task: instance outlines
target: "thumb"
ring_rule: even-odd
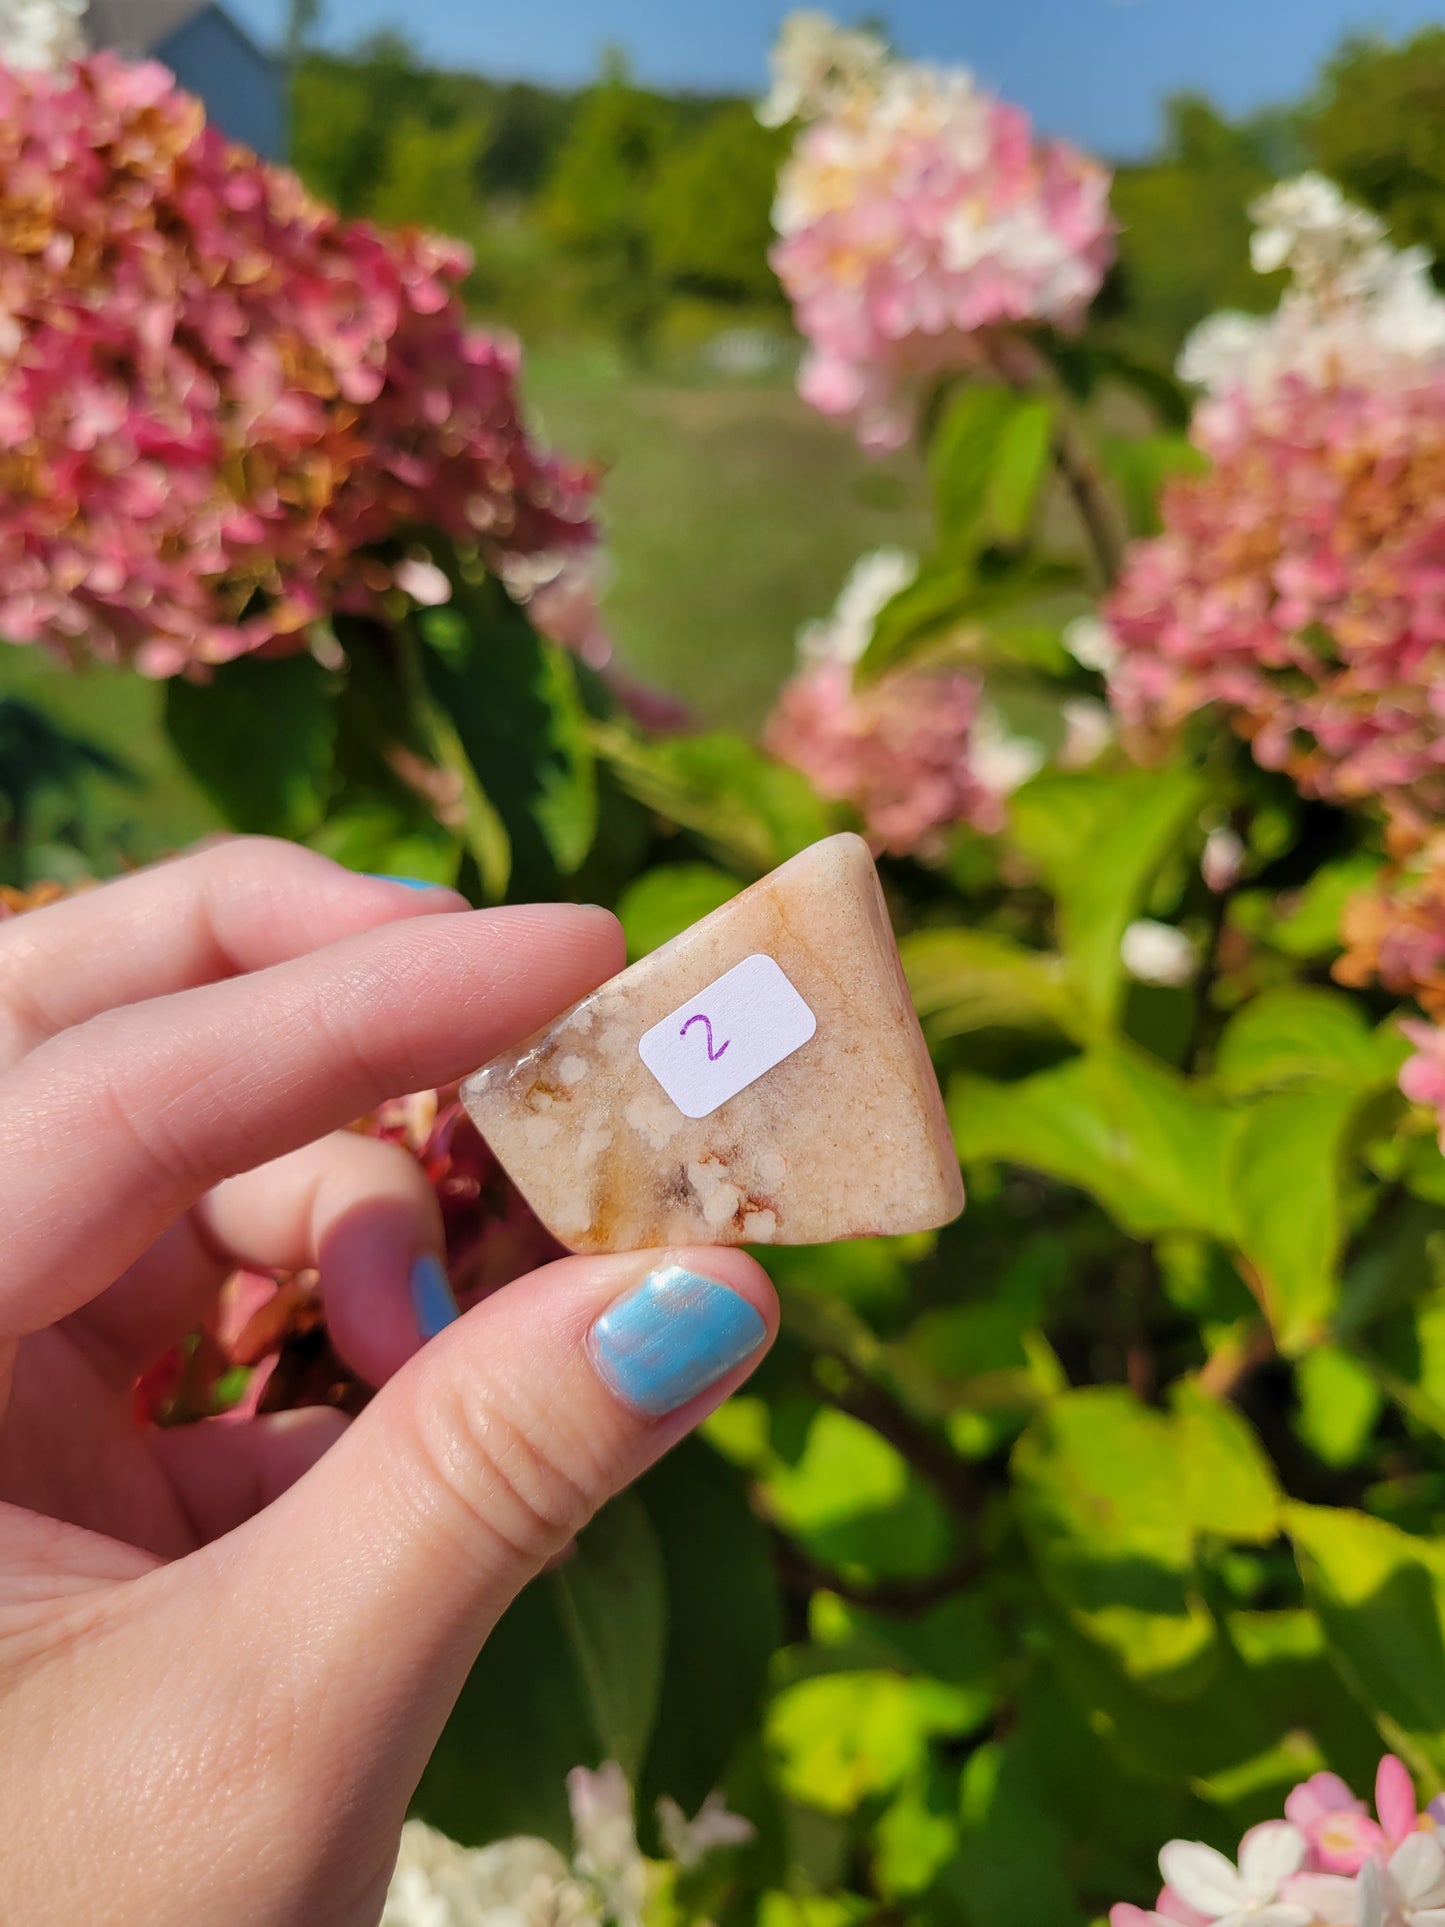
[[[713,1249],[565,1259],[503,1289],[443,1331],[392,1379],[321,1461],[273,1505],[198,1557],[217,1562],[216,1621],[204,1643],[232,1654],[260,1629],[267,1643],[247,1681],[264,1680],[271,1716],[288,1736],[287,1764],[311,1786],[319,1764],[350,1815],[371,1826],[397,1824],[476,1653],[507,1604],[610,1498],[692,1428],[744,1378],[776,1333],[777,1300],[762,1270],[741,1251]]]

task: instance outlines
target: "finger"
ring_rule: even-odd
[[[395,880],[358,875],[307,849],[275,839],[237,838],[101,886],[0,924],[0,1068],[15,1061],[46,1039],[107,1009],[265,967],[383,923],[464,907],[458,894],[441,886],[415,889]]]
[[[606,911],[570,905],[540,905],[417,919],[365,934],[250,976],[102,1014],[36,1048],[0,1084],[0,1219],[6,1230],[5,1269],[0,1281],[0,1339],[40,1328],[87,1302],[203,1193],[226,1177],[295,1149],[396,1094],[448,1083],[535,1028],[622,965],[621,929]]]
[[[348,1429],[346,1416],[322,1406],[262,1416],[237,1425],[214,1419],[158,1431],[152,1446],[198,1543],[206,1543],[234,1529],[288,1490]]]
[[[439,1278],[445,1292],[445,1242],[439,1202],[423,1168],[403,1147],[344,1131],[215,1188],[195,1209],[209,1241],[243,1265],[265,1269],[317,1269],[331,1340],[345,1363],[371,1385],[383,1384],[431,1334],[435,1323],[417,1312],[418,1286]]]
[[[197,1586],[217,1603],[196,1659],[204,1667],[263,1612],[269,1628],[266,1717],[342,1770],[345,1795],[382,1800],[379,1825],[399,1816],[478,1648],[509,1601],[614,1493],[626,1485],[746,1377],[776,1330],[776,1299],[758,1265],[735,1249],[563,1260],[513,1284],[468,1312],[395,1376],[312,1471],[273,1506],[199,1557],[142,1581],[158,1589],[162,1612],[191,1613]],[[293,1757],[291,1765],[305,1785],[308,1760]]]
[[[444,1233],[437,1197],[422,1167],[402,1146],[348,1132],[339,1132],[219,1185],[178,1221],[115,1283],[65,1321],[117,1381],[125,1384],[205,1319],[225,1278],[234,1270],[319,1270],[331,1339],[350,1368],[371,1384],[382,1384],[428,1337],[414,1304],[414,1284],[443,1280]]]

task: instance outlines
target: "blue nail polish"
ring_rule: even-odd
[[[430,1340],[461,1315],[444,1268],[435,1256],[425,1253],[413,1262],[410,1278],[411,1300],[418,1329],[423,1340]]]
[[[448,887],[429,880],[383,873],[365,873],[373,880],[386,881],[412,890],[425,890]]]
[[[602,1377],[619,1396],[651,1417],[659,1417],[682,1406],[754,1353],[766,1338],[766,1325],[755,1308],[743,1296],[675,1264],[650,1273],[632,1292],[611,1306],[596,1322],[589,1337],[594,1360]]]

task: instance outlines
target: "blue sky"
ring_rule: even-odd
[[[1445,5],[1417,0],[885,0],[875,7],[837,6],[840,18],[873,12],[888,20],[895,42],[910,55],[968,63],[988,81],[1028,107],[1041,126],[1119,158],[1145,151],[1157,134],[1159,102],[1183,87],[1205,91],[1231,111],[1241,112],[1298,95],[1345,32],[1376,30],[1394,37],[1428,24],[1445,24]],[[324,38],[341,46],[380,26],[401,25],[429,59],[504,75],[575,85],[589,77],[606,42],[624,44],[640,77],[657,85],[751,91],[763,85],[767,47],[786,5],[768,0],[326,0]],[[285,0],[230,0],[264,39],[278,35]]]

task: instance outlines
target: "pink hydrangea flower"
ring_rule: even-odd
[[[898,854],[938,855],[947,829],[964,821],[989,832],[1002,826],[1002,797],[979,780],[971,765],[970,746],[979,711],[979,680],[965,671],[899,670],[857,690],[848,664],[827,660],[804,669],[785,686],[764,733],[768,749],[806,774],[822,796],[854,805],[875,848]]]
[[[1111,698],[1127,725],[1165,733],[1195,711],[1215,704],[1250,742],[1260,764],[1288,771],[1306,793],[1342,804],[1381,803],[1390,815],[1420,823],[1445,813],[1445,314],[1419,250],[1391,250],[1378,221],[1345,203],[1328,182],[1309,176],[1276,190],[1257,205],[1256,264],[1266,270],[1289,264],[1294,277],[1275,314],[1262,318],[1218,316],[1192,338],[1180,372],[1206,386],[1191,432],[1212,466],[1205,476],[1178,479],[1164,492],[1162,535],[1134,547],[1108,606]]]
[[[462,247],[414,231],[388,237],[312,202],[295,177],[228,143],[161,67],[99,55],[58,75],[0,72],[0,635],[62,654],[130,661],[158,676],[254,650],[294,650],[312,622],[338,608],[383,614],[406,606],[409,583],[434,600],[437,572],[414,538],[427,528],[477,549],[491,567],[520,554],[574,553],[590,541],[587,476],[533,446],[517,410],[518,349],[468,326],[456,290],[470,263]]]
[[[811,33],[796,40],[797,77],[779,72],[769,115],[814,115],[781,172],[774,216],[779,238],[770,257],[811,347],[800,374],[800,393],[819,411],[853,417],[865,445],[900,446],[911,430],[914,399],[932,377],[977,365],[989,330],[1031,322],[1074,327],[1097,292],[1114,251],[1108,172],[1064,143],[1037,141],[1024,111],[989,94],[966,72],[888,59],[879,45],[810,15]]]
[[[1196,426],[1196,439],[1213,460],[1209,474],[1175,480],[1164,493],[1164,534],[1134,547],[1105,613],[1118,654],[1110,676],[1110,698],[1126,725],[1164,732],[1207,705],[1218,704],[1266,767],[1285,769],[1306,793],[1344,804],[1366,801],[1433,819],[1445,809],[1445,375],[1386,392],[1287,382],[1267,401]]]

